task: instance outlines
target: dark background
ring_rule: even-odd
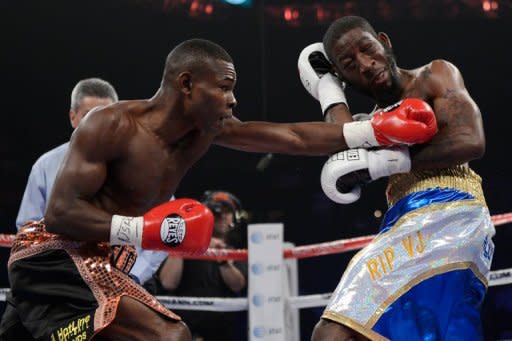
[[[31,166],[42,153],[68,140],[72,131],[68,119],[70,91],[79,79],[96,76],[103,78],[114,84],[121,99],[150,98],[158,88],[166,55],[178,43],[188,38],[199,37],[210,39],[222,45],[233,57],[238,74],[236,94],[238,101],[237,116],[243,120],[266,120],[280,122],[321,120],[319,106],[303,89],[296,70],[296,62],[301,49],[312,42],[319,41],[328,25],[306,20],[302,23],[286,23],[275,11],[288,3],[284,1],[268,1],[262,16],[262,3],[253,0],[252,6],[239,8],[212,2],[216,7],[211,16],[190,16],[186,9],[190,1],[69,1],[3,0],[0,4],[0,79],[2,86],[0,125],[1,180],[0,223],[2,233],[15,233],[15,218]],[[500,11],[493,16],[486,16],[474,9],[449,14],[444,6],[458,1],[427,1],[429,6],[418,9],[400,6],[400,2],[389,1],[393,15],[382,16],[363,6],[351,10],[368,17],[378,31],[384,31],[390,35],[399,66],[412,69],[437,58],[447,59],[458,66],[464,77],[467,88],[482,110],[487,140],[487,151],[484,157],[470,165],[484,178],[483,184],[491,215],[512,211],[508,193],[512,188],[508,178],[511,171],[507,141],[512,120],[509,113],[512,72],[512,1],[500,1]],[[237,194],[250,212],[253,222],[284,222],[285,240],[301,245],[376,233],[380,219],[374,215],[375,210],[385,211],[384,181],[378,181],[365,188],[360,202],[346,206],[335,205],[326,198],[319,187],[319,172],[326,158],[275,155],[263,172],[255,168],[263,155],[237,152],[214,146],[184,179],[176,196],[198,197],[206,189],[225,189]],[[300,290],[302,294],[329,292],[334,289],[349,258],[352,253],[300,260]],[[507,225],[497,227],[496,246],[493,269],[512,267],[508,245],[512,240],[512,230]],[[495,339],[504,326],[511,327],[510,319],[499,325],[504,316],[489,308],[486,326],[489,339]],[[321,313],[320,309],[301,310],[302,335],[306,340]],[[348,96],[353,112],[371,111],[371,102],[349,91]],[[8,286],[6,270],[2,265],[0,273],[0,287]],[[1,264],[6,264],[9,249],[0,249]],[[489,297],[499,296],[500,287],[491,289]],[[309,5],[305,0],[297,7]]]

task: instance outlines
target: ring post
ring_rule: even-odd
[[[285,341],[283,282],[283,224],[275,224],[252,224],[248,226],[248,254],[249,276],[248,298],[249,310],[249,341]]]

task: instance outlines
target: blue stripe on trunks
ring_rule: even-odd
[[[416,209],[435,203],[442,203],[463,200],[467,200],[474,199],[474,196],[465,192],[453,189],[445,189],[435,188],[409,194],[401,199],[387,211],[381,224],[379,231],[379,233],[383,233],[390,229],[397,221],[400,218],[404,215]]]

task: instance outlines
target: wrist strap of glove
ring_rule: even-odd
[[[113,215],[112,217],[110,233],[110,241],[111,245],[130,245],[141,246],[143,225],[143,217],[132,217],[117,215]]]
[[[333,105],[343,103],[348,106],[346,98],[344,91],[344,87],[336,77],[329,72],[321,77],[318,84],[318,99],[321,105],[322,110],[322,114],[325,115],[326,111]]]
[[[376,139],[372,125],[370,120],[366,120],[364,121],[358,121],[346,123],[343,126],[343,132],[346,143],[348,147],[352,149],[361,148],[368,148],[377,146],[381,146]]]
[[[368,152],[368,170],[373,181],[382,177],[387,177],[391,175],[410,172],[411,168],[411,161],[408,147],[404,146],[396,146],[396,147],[374,150]]]

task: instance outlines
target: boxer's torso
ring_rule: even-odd
[[[448,107],[444,105],[435,107],[436,102],[449,99],[456,91],[449,88],[444,88],[443,81],[447,78],[452,78],[454,70],[447,66],[445,61],[434,61],[412,70],[401,70],[407,74],[407,79],[404,83],[404,90],[402,98],[419,98],[427,102],[434,108],[437,122],[439,128],[445,128],[441,134],[456,134],[457,130],[467,124],[468,118],[456,107]],[[448,186],[456,188],[470,193],[485,203],[481,187],[481,178],[475,172],[470,169],[467,164],[456,165],[446,168],[438,168],[412,171],[404,174],[391,175],[387,190],[387,195],[390,205],[394,204],[402,197],[417,190],[422,190],[427,188]],[[437,137],[435,135],[432,141],[435,145]]]
[[[402,98],[419,98],[425,101],[434,107],[434,102],[438,96],[436,93],[436,83],[442,80],[443,75],[434,73],[432,69],[432,62],[412,70],[407,70],[411,78],[410,78],[405,87]],[[445,112],[435,112],[438,125],[443,125],[446,121]]]
[[[174,194],[179,183],[187,171],[208,149],[212,142],[214,135],[198,130],[190,130],[181,136],[176,134],[177,138],[173,143],[168,144],[144,124],[144,118],[146,114],[137,107],[132,105],[122,119],[129,120],[130,132],[125,136],[117,137],[125,140],[126,147],[121,156],[108,164],[108,174],[104,184],[93,200],[94,204],[112,213],[132,215],[143,213],[152,207],[168,200]]]
[[[432,76],[431,64],[427,64],[414,69],[406,71],[410,74],[410,78],[405,87],[404,92],[403,98],[409,98],[411,97],[420,98],[424,100],[429,100],[430,95],[428,89],[429,88],[428,84]]]

